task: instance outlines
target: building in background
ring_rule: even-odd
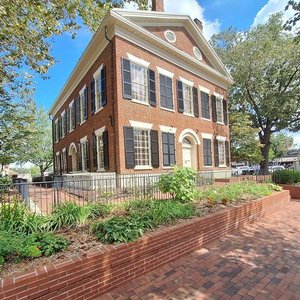
[[[57,98],[50,111],[53,121],[54,151],[55,172],[60,174],[69,173],[83,173],[92,174],[105,172],[119,174],[160,173],[171,169],[173,165],[183,166],[206,171],[224,171],[230,169],[229,127],[228,120],[228,87],[232,82],[230,75],[215,52],[203,36],[201,22],[185,15],[165,13],[162,0],[153,0],[153,11],[128,11],[114,8],[107,14]]]

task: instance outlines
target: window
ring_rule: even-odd
[[[204,162],[204,166],[212,166],[212,157],[211,144],[211,140],[209,139],[203,139],[203,152]]]
[[[173,43],[176,41],[176,36],[174,32],[170,30],[166,30],[164,34],[166,39],[167,39],[168,42]]]
[[[56,173],[61,173],[61,157],[60,152],[57,152],[55,158],[55,169]]]
[[[69,131],[72,131],[75,127],[75,109],[74,102],[72,102],[69,108],[70,111],[69,116],[69,127],[70,125]]]
[[[134,129],[134,140],[135,160],[135,165],[138,166],[150,166],[150,145],[149,141],[150,139],[150,135],[148,130]]]
[[[64,111],[61,118],[62,126],[61,124],[62,128],[62,137],[61,135],[62,139],[66,134],[66,114]]]
[[[65,147],[62,152],[62,172],[65,173],[67,172],[67,153]]]
[[[209,119],[210,119],[210,104],[209,97],[208,93],[201,91],[201,104],[202,118]]]
[[[202,54],[199,48],[195,47],[193,47],[193,51],[195,56],[198,60],[202,60],[203,56],[202,58]]]
[[[98,155],[97,160],[98,158],[98,168],[99,170],[103,170],[104,168],[104,147],[103,138],[103,134],[99,135],[101,136],[97,136],[97,148],[98,152],[97,150]]]
[[[160,74],[160,95],[161,107],[162,107],[173,110],[173,91],[172,78],[168,77],[164,75]]]
[[[162,134],[162,138],[163,156],[163,166],[171,166],[175,164],[175,141],[174,134],[170,133],[167,133],[163,132]]]
[[[216,110],[217,118],[217,122],[224,123],[223,105],[222,99],[221,98],[217,98],[216,101]]]
[[[192,90],[192,86],[186,85],[188,84],[183,83],[183,91],[184,109],[184,113],[191,115],[193,115],[193,105]]]
[[[132,92],[132,96],[133,100],[139,101],[142,102],[148,102],[147,95],[147,70],[146,68],[131,62],[131,72]]]
[[[78,124],[80,124],[84,122],[87,118],[88,114],[87,107],[87,89],[85,85],[84,88],[80,91],[79,96],[77,102],[77,112]]]
[[[225,141],[220,141],[219,139],[218,143],[218,147],[219,161],[219,165],[226,165],[226,161],[225,146]]]
[[[88,167],[88,144],[87,140],[83,142],[81,142],[81,153],[82,167],[82,171],[87,171]]]
[[[55,142],[57,143],[59,139],[59,132],[58,119],[56,119],[54,124],[55,136]]]

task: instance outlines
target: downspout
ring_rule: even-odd
[[[110,45],[111,61],[111,73],[112,99],[112,116],[109,116],[111,125],[113,129],[114,149],[114,156],[115,172],[117,175],[117,151],[116,147],[117,143],[116,130],[115,109],[115,86],[114,73],[115,75],[114,66],[114,44],[112,41],[112,39],[109,39],[108,34],[108,30],[106,25],[105,27],[105,37],[107,41],[108,41]]]

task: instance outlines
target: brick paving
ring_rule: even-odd
[[[239,231],[227,236],[196,251],[128,283],[98,298],[99,299],[149,299],[153,300],[164,299],[189,299],[193,300],[208,299],[236,299],[279,300],[300,299],[300,201],[292,201],[286,209],[263,219]]]

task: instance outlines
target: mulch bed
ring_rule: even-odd
[[[27,271],[36,267],[42,266],[53,262],[57,262],[62,261],[75,255],[86,256],[89,251],[93,252],[101,247],[103,244],[97,240],[97,238],[89,232],[88,226],[84,226],[79,228],[62,230],[55,232],[56,233],[63,236],[69,240],[70,244],[66,251],[57,253],[49,257],[43,257],[32,259],[23,260],[19,262],[6,262],[0,269],[0,278],[3,278],[11,276],[19,272]],[[203,202],[196,204],[196,210],[197,216],[190,218],[196,218],[200,216],[204,216],[241,203],[252,201],[258,199],[252,196],[246,196],[237,202],[228,204],[227,205],[219,204],[215,205],[214,207],[210,207],[206,202]],[[184,220],[178,220],[172,224],[159,226],[162,227],[170,226],[186,221]]]

